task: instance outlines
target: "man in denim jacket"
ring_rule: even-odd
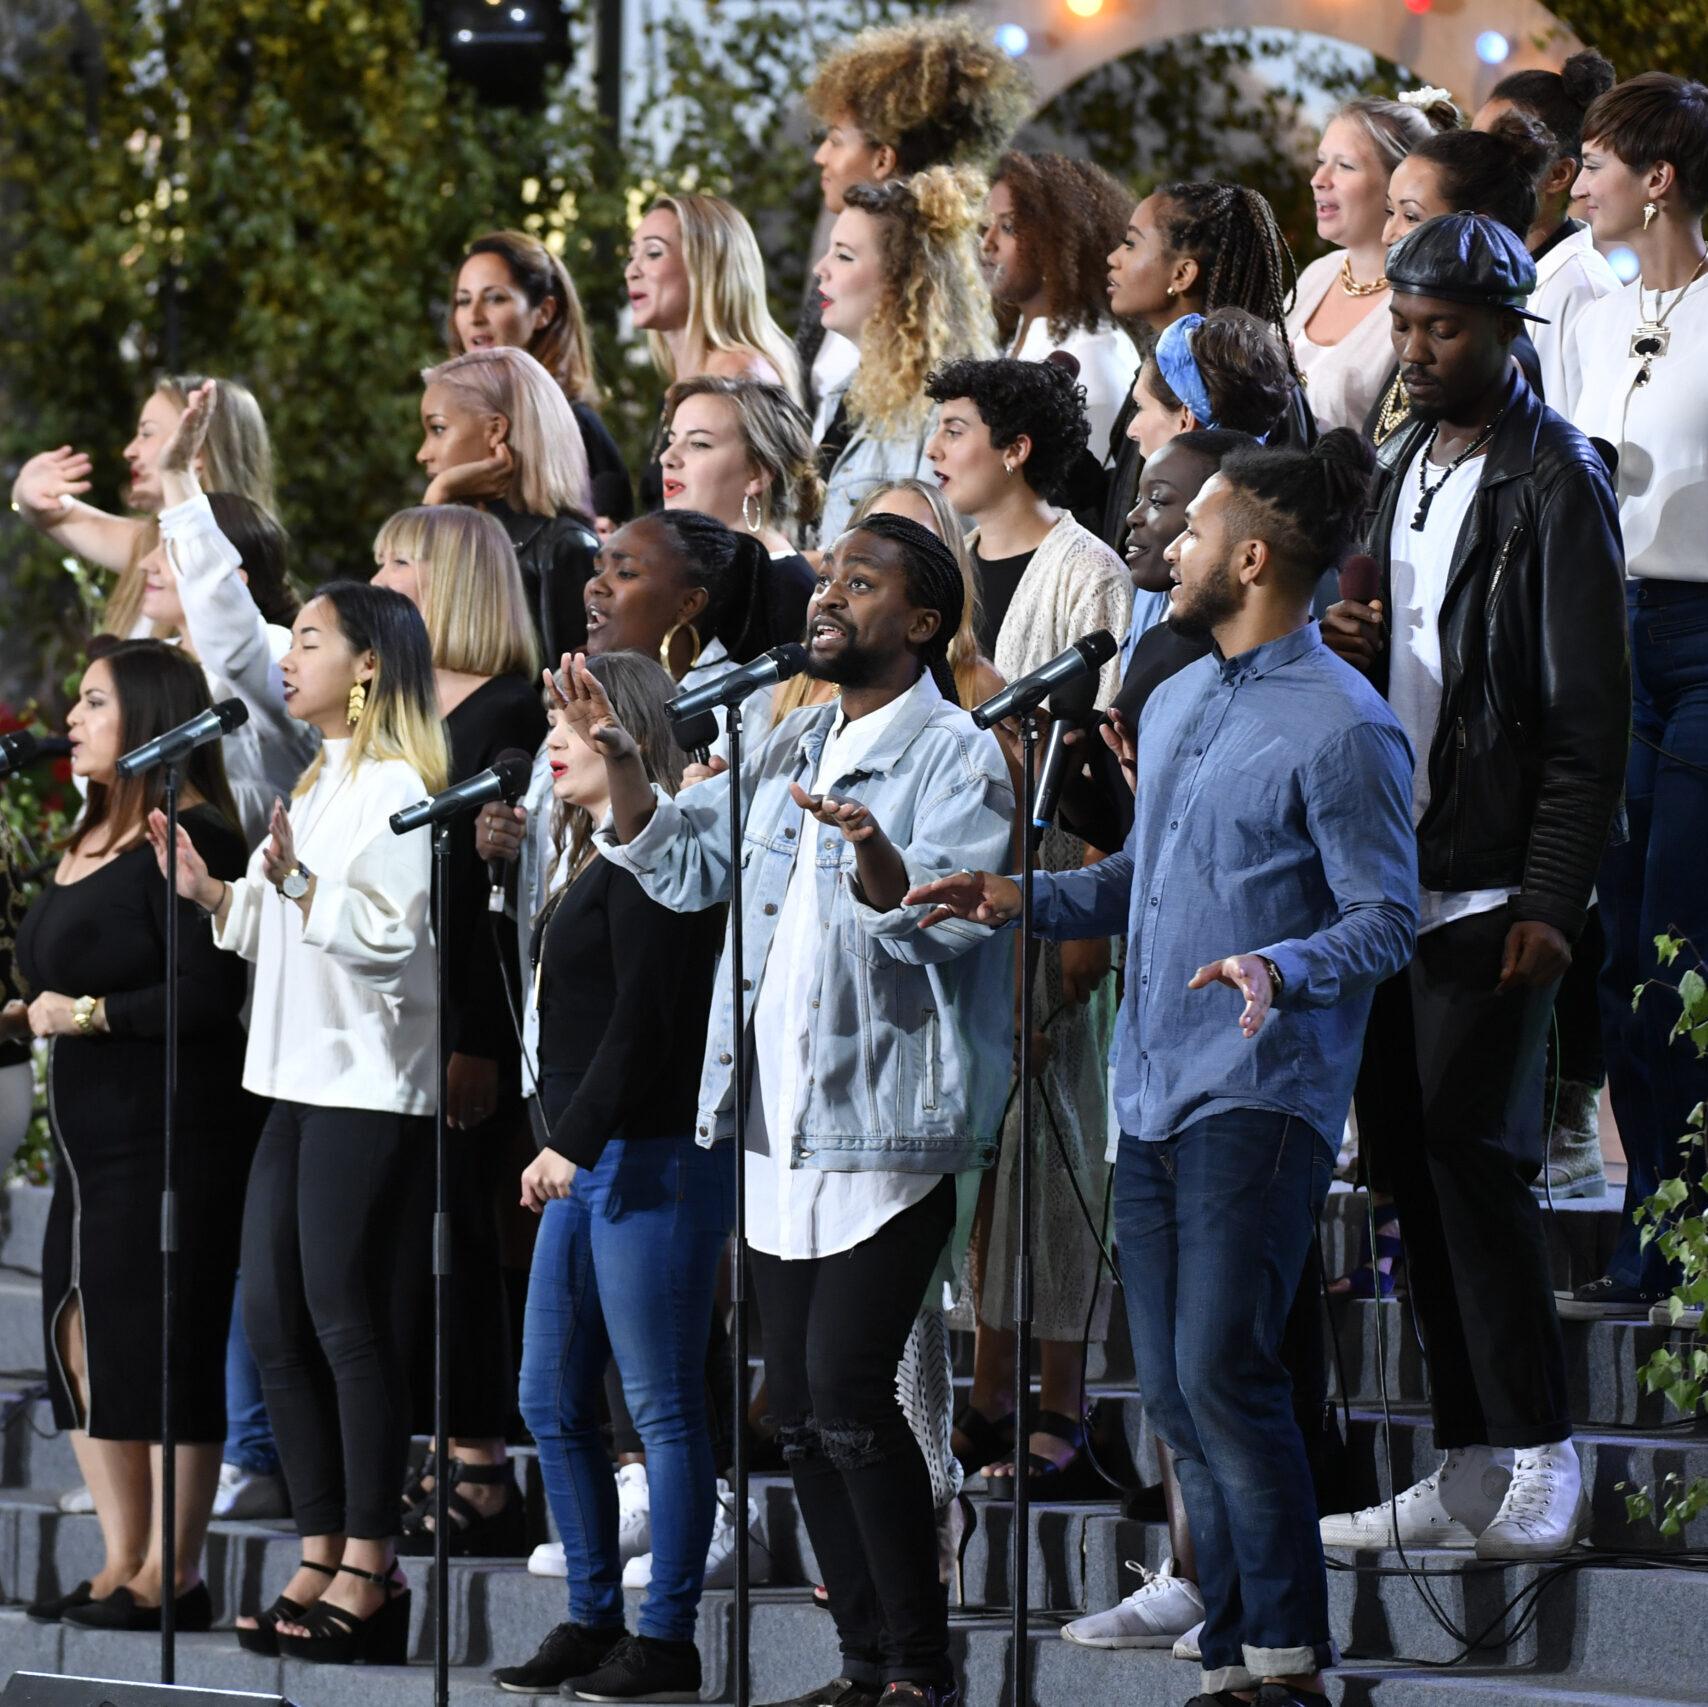
[[[792,713],[744,763],[743,927],[749,968],[740,1023],[751,1027],[755,1067],[745,1165],[751,1262],[763,1324],[771,1406],[837,1623],[845,1675],[799,1701],[861,1707],[948,1707],[960,1699],[951,1667],[929,1476],[895,1395],[895,1367],[956,1216],[955,1176],[994,1160],[1012,1038],[1011,950],[980,924],[921,933],[926,908],[903,906],[905,892],[974,861],[1001,862],[1010,844],[1015,800],[998,744],[954,704],[945,651],[962,618],[963,586],[955,560],[937,536],[901,517],[878,515],[841,537],[826,558],[809,611],[809,669],[842,687],[840,702]],[[728,788],[709,781],[672,798],[648,786],[632,739],[617,725],[596,679],[576,665],[567,717],[606,758],[612,814],[599,846],[667,907],[698,911],[730,896]],[[734,1132],[734,1013],[727,986],[717,998],[705,1057],[697,1135],[707,1145]]]

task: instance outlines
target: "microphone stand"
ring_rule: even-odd
[[[750,1707],[750,1595],[748,1533],[749,1465],[745,1435],[749,1355],[745,1268],[746,1236],[745,1155],[749,1101],[747,1025],[743,952],[741,743],[742,707],[738,700],[726,708],[729,789],[730,927],[729,968],[734,1020],[732,1051],[735,1093],[734,1226],[731,1254],[730,1292],[733,1311],[734,1411],[732,1438],[732,1475],[738,1537],[735,1564],[733,1653],[734,1707]]]
[[[438,1093],[436,1101],[434,1141],[435,1199],[432,1240],[432,1268],[434,1280],[434,1436],[435,1448],[433,1569],[434,1707],[449,1707],[449,1534],[450,1306],[451,1250],[448,1192],[448,1040],[446,1018],[449,1005],[450,869],[450,831],[455,819],[448,816],[432,824],[433,909],[436,958]]]
[[[174,1154],[178,1078],[179,1006],[178,998],[179,898],[177,894],[179,795],[185,759],[167,761],[163,767],[163,800],[166,823],[165,1002],[163,1152],[160,1232],[162,1317],[161,1344],[161,1502],[157,1517],[161,1530],[160,1682],[167,1685],[175,1683],[176,1472],[175,1453],[173,1354],[175,1347],[174,1322],[177,1287],[178,1225]]]
[[[1038,727],[1036,710],[1028,710],[1019,717],[1022,740],[1021,974],[1019,1011],[1020,1051],[1019,1123],[1016,1185],[1018,1227],[1015,1254],[1014,1496],[1010,1555],[1012,1582],[1013,1707],[1029,1707],[1030,1653],[1028,1643],[1029,1583],[1028,1577],[1030,1493],[1026,1472],[1029,1426],[1033,1308],[1031,1162],[1033,1090],[1030,1069],[1037,953],[1033,932],[1033,888],[1038,834],[1033,823],[1035,808],[1035,762]]]

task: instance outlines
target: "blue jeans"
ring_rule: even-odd
[[[1145,1407],[1155,1430],[1172,1447],[1197,1556],[1205,1616],[1200,1642],[1205,1692],[1254,1686],[1265,1676],[1301,1676],[1335,1661],[1328,1626],[1326,1581],[1312,1478],[1279,1348],[1330,1181],[1334,1151],[1302,1120],[1270,1110],[1244,1108],[1212,1113],[1162,1142],[1121,1135],[1115,1178],[1115,1220],[1136,1369]]]
[[[226,1356],[226,1377],[227,1436],[223,1450],[223,1462],[232,1464],[251,1475],[278,1476],[280,1469],[277,1447],[265,1406],[258,1369],[249,1346],[242,1319],[241,1274],[234,1294]]]
[[[647,1460],[653,1545],[651,1582],[637,1628],[649,1638],[692,1640],[715,1513],[715,1472],[705,1405],[705,1363],[718,1261],[733,1221],[733,1181],[729,1147],[707,1152],[687,1138],[610,1142],[596,1167],[577,1173],[571,1196],[546,1205],[534,1249],[524,1328],[519,1407],[536,1441],[547,1497],[566,1552],[569,1620],[602,1629],[624,1623],[615,1478],[600,1432],[599,1398],[605,1367],[614,1356]]]
[[[1608,1272],[1618,1283],[1657,1293],[1671,1289],[1676,1275],[1655,1244],[1643,1249],[1630,1213],[1665,1179],[1685,1171],[1679,1146],[1690,1111],[1708,1095],[1708,1069],[1688,1039],[1669,1040],[1679,1003],[1664,990],[1648,991],[1633,1012],[1632,994],[1638,984],[1656,977],[1674,985],[1687,966],[1689,950],[1670,969],[1658,965],[1653,938],[1663,932],[1687,937],[1701,954],[1708,954],[1708,884],[1703,881],[1702,853],[1708,829],[1708,586],[1633,579],[1628,585],[1633,671],[1633,733],[1626,784],[1630,839],[1606,853],[1597,883],[1607,947],[1601,991],[1610,1096],[1629,1167],[1620,1235]]]

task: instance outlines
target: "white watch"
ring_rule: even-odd
[[[300,863],[283,876],[280,885],[280,892],[287,900],[299,900],[307,894],[313,874]]]

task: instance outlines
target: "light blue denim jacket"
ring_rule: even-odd
[[[822,939],[804,1113],[790,1141],[790,1165],[838,1171],[959,1172],[993,1162],[1010,1073],[1013,995],[1012,938],[957,920],[920,931],[924,907],[873,910],[856,889],[854,848],[838,830],[805,817],[788,792],[793,781],[809,789],[839,707],[827,704],[792,712],[743,761],[744,1023],[749,1023],[803,832],[817,840],[801,854],[812,859]],[[968,868],[1002,869],[1016,812],[1013,793],[997,742],[925,681],[858,767],[831,784],[832,794],[866,803],[917,883]],[[699,910],[730,897],[728,782],[709,779],[672,798],[658,790],[654,817],[631,843],[619,845],[608,823],[598,836],[601,853],[633,873],[656,901],[678,910]],[[732,999],[727,976],[719,975],[700,1089],[697,1137],[704,1146],[734,1134]]]

